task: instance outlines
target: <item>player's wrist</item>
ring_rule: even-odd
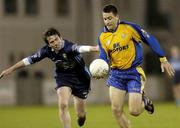
[[[166,57],[160,57],[159,59],[161,63],[166,62],[168,61]]]

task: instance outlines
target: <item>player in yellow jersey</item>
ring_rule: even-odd
[[[111,68],[107,82],[107,84],[109,87],[109,92],[111,103],[112,110],[114,114],[119,126],[123,128],[130,128],[130,122],[127,118],[123,110],[124,99],[127,92],[129,95],[129,110],[130,114],[134,116],[138,116],[145,108],[151,115],[154,111],[154,107],[151,100],[148,99],[144,94],[144,85],[146,78],[143,70],[141,66],[143,60],[142,47],[142,43],[146,43],[159,57],[161,64],[162,72],[167,71],[169,76],[174,76],[174,70],[167,60],[163,51],[160,46],[158,42],[153,36],[149,34],[139,26],[133,23],[128,22],[120,20],[117,9],[114,5],[108,5],[103,8],[102,14],[105,26],[101,32],[98,39],[98,43],[100,50],[100,58],[104,60],[109,63]]]

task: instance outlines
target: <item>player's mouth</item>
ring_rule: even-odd
[[[54,46],[53,49],[58,50],[61,48],[58,46]]]
[[[112,28],[113,25],[112,24],[108,24],[107,26],[108,28]]]

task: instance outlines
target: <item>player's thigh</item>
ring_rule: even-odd
[[[66,86],[63,86],[57,89],[58,101],[59,105],[68,105],[68,104],[71,94],[72,91],[70,87]]]
[[[140,111],[142,108],[142,94],[141,93],[131,92],[133,93],[129,93],[129,110],[132,111]]]
[[[74,105],[76,113],[81,115],[84,114],[85,114],[86,100],[87,99],[84,99],[74,96]]]
[[[121,90],[112,86],[109,87],[109,92],[111,103],[112,109],[122,109],[124,102],[126,91],[125,90]]]

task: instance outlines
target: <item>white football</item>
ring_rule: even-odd
[[[109,67],[106,61],[105,61],[101,59],[96,59],[92,61],[89,67],[89,70],[92,76],[93,77],[98,78],[102,78],[107,75],[109,71]]]

